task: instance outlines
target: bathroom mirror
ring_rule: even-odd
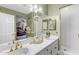
[[[24,17],[18,16],[15,17],[16,29],[16,40],[22,40],[27,38],[27,30],[26,29],[27,25],[27,21]]]
[[[47,30],[51,31],[56,30],[56,19],[52,18],[48,18],[44,19],[42,23],[43,23],[42,26],[43,31],[47,31]]]
[[[43,30],[47,30],[48,28],[48,21],[49,20],[45,19],[41,22],[43,22],[42,27]]]

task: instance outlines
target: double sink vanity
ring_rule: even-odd
[[[49,35],[51,36],[47,38],[43,37],[34,39],[34,37],[28,38],[21,40],[16,41],[22,44],[21,46],[20,44],[21,47],[14,50],[15,51],[11,50],[13,47],[17,47],[15,46],[12,47],[12,45],[16,45],[11,43],[13,42],[9,42],[2,44],[0,44],[0,55],[57,55],[58,51],[58,36],[54,35]],[[36,42],[36,40],[37,40],[37,41]]]

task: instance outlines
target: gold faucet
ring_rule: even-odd
[[[15,50],[21,48],[22,48],[22,44],[19,42],[17,42],[15,48]]]
[[[10,51],[11,52],[20,48],[22,48],[22,44],[19,42],[14,43],[16,42],[14,41],[13,40],[14,47],[14,49],[12,45]]]

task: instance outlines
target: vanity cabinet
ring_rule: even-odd
[[[58,40],[57,40],[51,44],[38,53],[36,54],[39,55],[57,55],[58,51]]]
[[[39,44],[33,44],[27,43],[30,41],[26,40],[20,41],[22,44],[23,47],[20,52],[20,49],[19,52],[14,52],[10,55],[14,54],[17,55],[18,54],[31,55],[57,55],[58,51],[58,36],[51,35],[48,39],[44,38],[46,39],[43,39],[43,42]],[[7,45],[9,43],[5,43],[5,44],[0,45],[0,49],[1,47],[0,52],[1,50],[0,54],[7,54],[7,55],[9,54],[5,52],[9,50],[10,50],[11,46]],[[26,54],[23,52],[21,51],[24,51],[27,50]],[[23,50],[24,49],[26,50]]]

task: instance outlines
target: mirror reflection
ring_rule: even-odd
[[[26,19],[20,16],[16,16],[16,20],[15,18],[16,24],[16,30],[17,34],[16,38],[18,39],[15,40],[19,40],[27,38],[26,30],[27,24],[27,23]]]

